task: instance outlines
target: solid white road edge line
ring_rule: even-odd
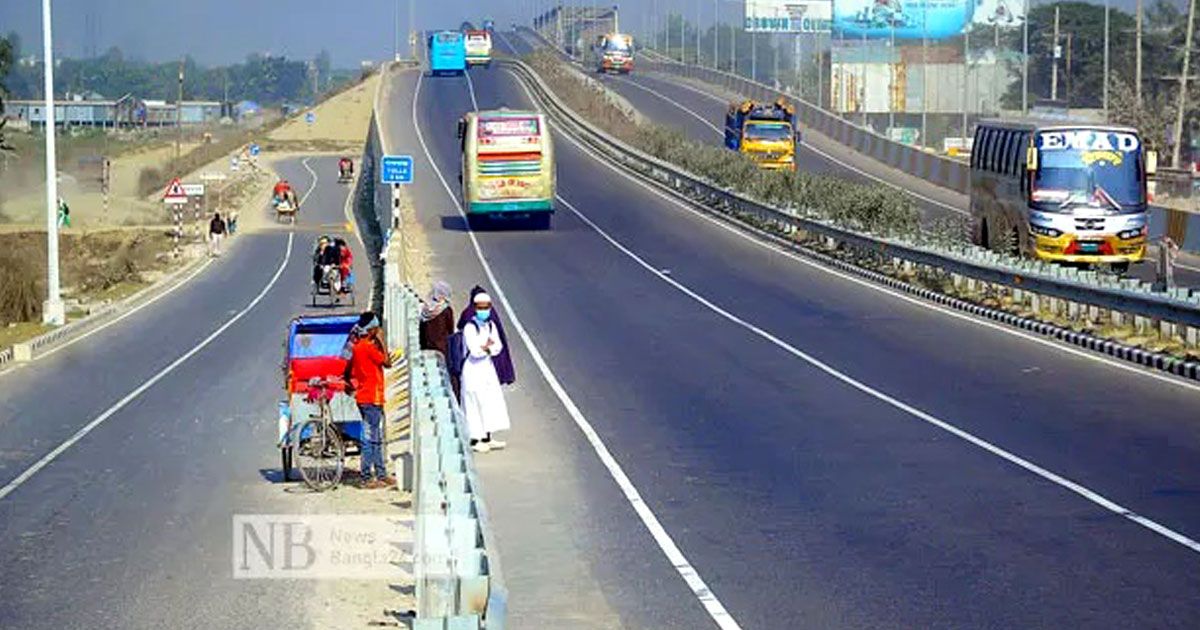
[[[1106,509],[1180,544],[1196,552],[1200,552],[1200,542],[1140,515],[1079,484],[1048,470],[952,424],[855,379],[754,324],[728,311],[651,265],[611,236],[565,199],[558,195],[558,200],[609,243],[656,277],[720,316],[762,338],[834,378],[867,395],[981,448],[1044,479],[1069,490]]]
[[[631,176],[567,134],[558,134],[604,166],[639,185],[676,207],[757,246],[788,258],[819,271],[848,281],[920,307],[982,327],[1023,339],[1066,354],[1096,362],[1141,376],[1146,377],[1200,393],[1200,385],[1095,353],[1061,344],[1051,339],[979,318],[927,301],[853,275],[826,266],[759,238],[693,207],[685,202],[664,192],[640,179]],[[532,104],[537,102],[525,87],[526,93]]]
[[[542,356],[520,320],[484,255],[474,232],[468,231],[467,235],[492,288],[542,375],[570,416],[581,431],[640,519],[673,567],[683,579],[710,616],[722,630],[740,630],[740,627],[681,551],[655,515],[597,433],[570,397]],[[457,197],[434,160],[425,141],[417,116],[417,107],[423,76],[418,77],[412,105],[412,123],[426,158],[461,217],[466,221],[466,215]],[[474,103],[473,85],[468,81]]]
[[[204,348],[253,309],[262,300],[278,281],[290,260],[293,247],[295,232],[288,232],[288,239],[284,256],[279,266],[270,280],[251,302],[195,346],[175,360],[81,428],[69,438],[44,456],[7,484],[0,491],[0,501],[5,498],[38,472],[44,468],[88,434]],[[308,165],[308,157],[301,161],[313,176],[312,184],[300,200],[302,205],[318,184],[319,177]]]

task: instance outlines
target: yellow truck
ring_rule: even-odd
[[[794,107],[781,98],[769,104],[748,100],[730,105],[725,119],[725,144],[727,148],[747,155],[761,168],[795,170],[796,148],[800,141],[800,132],[797,127]]]

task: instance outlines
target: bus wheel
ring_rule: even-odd
[[[1110,264],[1110,269],[1115,275],[1123,276],[1127,274],[1130,268],[1130,261],[1122,261],[1120,262],[1115,262]]]

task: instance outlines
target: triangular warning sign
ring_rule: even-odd
[[[187,195],[179,179],[175,178],[169,184],[164,195],[164,200],[178,199],[187,200]]]

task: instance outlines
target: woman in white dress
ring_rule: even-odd
[[[462,329],[467,356],[461,375],[461,385],[462,403],[472,449],[481,452],[504,448],[505,443],[492,437],[493,432],[510,429],[510,421],[499,378],[493,360],[504,348],[496,325],[490,320],[492,303],[489,294],[479,293],[473,300],[474,314],[464,325]]]

